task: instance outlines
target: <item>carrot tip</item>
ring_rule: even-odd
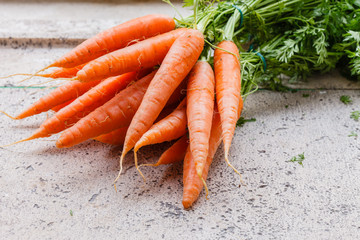
[[[192,205],[191,201],[185,200],[183,200],[182,203],[184,208],[187,209],[191,207]]]
[[[138,168],[145,166],[156,167],[160,165],[159,161],[155,163],[142,164],[138,166],[140,167]]]
[[[59,148],[63,148],[63,145],[61,140],[59,138],[56,142],[56,147]]]
[[[14,120],[19,120],[19,118],[15,117],[12,116],[5,112],[0,110],[0,114],[1,113],[10,118]]]
[[[15,76],[32,76],[33,74],[19,73],[15,73],[17,74],[12,74],[7,76],[1,77],[0,78],[0,79],[4,79],[9,78]]]
[[[205,196],[206,200],[209,200],[208,196],[209,194],[208,188],[206,183],[204,179],[201,174],[200,175],[198,171],[197,173],[203,184],[205,189],[206,195]]]
[[[226,150],[225,155],[225,160],[228,165],[229,166],[239,175],[240,179],[240,185],[246,186],[246,185],[242,179],[242,175],[229,161],[228,157],[228,153]]]
[[[23,139],[19,141],[17,141],[13,143],[5,145],[0,146],[0,148],[8,147],[19,143],[29,141],[35,139],[35,137],[33,136],[30,137],[25,139]]]
[[[145,182],[146,182],[146,178],[145,177],[139,168],[138,164],[137,153],[134,149],[135,166],[136,168],[139,173],[142,177],[144,181]]]
[[[122,172],[123,167],[122,166],[124,157],[125,157],[126,152],[124,150],[121,156],[119,161],[120,169],[118,175],[114,181],[113,184],[115,185],[116,183],[119,179]]]
[[[51,65],[45,67],[39,70],[33,74],[29,74],[29,77],[24,79],[18,82],[21,83],[25,81],[29,80],[34,77],[38,75],[39,73],[48,69],[49,68],[53,67],[51,63]]]

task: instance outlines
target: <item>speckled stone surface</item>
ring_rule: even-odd
[[[305,90],[283,93],[261,90],[246,99],[243,117],[257,119],[236,130],[230,154],[234,166],[240,170],[247,185],[239,188],[239,177],[224,163],[223,148],[219,148],[209,173],[208,184],[210,191],[209,200],[202,194],[191,210],[183,210],[181,203],[182,189],[182,164],[142,169],[148,181],[143,182],[133,165],[133,157],[131,153],[126,157],[125,170],[117,186],[117,193],[111,184],[118,172],[118,162],[121,148],[110,146],[91,140],[69,149],[58,149],[54,146],[56,135],[49,139],[32,141],[0,149],[0,235],[2,239],[309,239],[360,239],[360,123],[349,117],[352,111],[360,111],[360,85],[348,81],[335,73],[312,78],[306,85],[293,86]],[[0,76],[16,72],[33,72],[67,51],[66,47],[39,48],[32,46],[14,49],[8,45],[0,47]],[[34,88],[15,88],[19,77],[0,82],[0,109],[16,114],[50,90]],[[13,121],[1,115],[0,136],[0,146],[28,137],[47,116],[42,114],[22,121]],[[144,147],[139,154],[140,162],[154,162],[169,144]],[[288,160],[302,153],[306,156],[302,166]],[[354,103],[345,106],[338,98],[343,95],[349,95]],[[157,12],[157,7],[149,8],[149,12]],[[356,132],[359,137],[348,136]],[[39,78],[31,83],[40,83]],[[34,3],[41,7],[43,3]]]

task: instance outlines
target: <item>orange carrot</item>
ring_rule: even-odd
[[[239,51],[236,45],[231,41],[222,41],[215,50],[214,57],[214,65],[216,84],[216,94],[217,104],[220,112],[224,146],[225,155],[225,159],[229,166],[233,168],[235,172],[239,173],[230,163],[228,159],[228,155],[235,129],[237,120],[238,120],[239,104],[241,100],[241,81],[239,55]]]
[[[170,147],[162,154],[158,161],[154,164],[143,164],[140,166],[153,166],[155,167],[161,165],[170,164],[183,161],[189,144],[189,140],[187,135],[186,134],[179,139]]]
[[[171,17],[157,14],[155,15],[149,15],[133,19],[124,23],[104,31],[85,41],[68,53],[54,62],[48,67],[62,67],[71,68],[87,62],[113,51],[127,46],[133,43],[173,30],[175,27],[175,22]]]
[[[186,95],[187,79],[186,77],[175,90],[167,102],[167,105],[175,103],[180,103],[182,99],[183,100]]]
[[[173,43],[181,34],[185,32],[185,29],[178,29],[145,40],[125,48],[117,50],[91,61],[83,67],[83,69],[79,71],[74,79],[84,82],[92,81],[98,79],[115,75],[119,75],[127,72],[136,71],[143,69],[150,68],[161,63]]]
[[[191,153],[190,148],[188,148],[186,154],[184,161],[183,172],[183,183],[184,187],[183,194],[183,200],[182,202],[185,209],[189,208],[195,202],[199,195],[204,185],[204,183],[198,176],[195,165],[195,160]],[[222,131],[220,114],[215,106],[212,122],[209,144],[209,149],[208,154],[202,175],[203,179],[206,180],[209,168],[212,162],[214,156],[222,140]],[[238,117],[239,119],[243,106],[243,101],[241,97],[239,105]]]
[[[210,133],[212,121],[211,121],[213,113],[214,103],[214,73],[210,65],[205,61],[199,61],[193,68],[189,76],[187,91],[187,114],[190,145],[190,149],[195,162],[197,175],[201,178],[202,173],[205,165],[208,153]]]
[[[102,82],[99,80],[87,83],[83,83],[78,81],[69,82],[57,88],[51,92],[47,95],[41,98],[24,111],[13,119],[21,119],[35,115],[49,110],[54,107],[74,99],[88,91],[91,88]]]
[[[81,64],[81,65],[71,68],[62,68],[64,67],[57,68],[53,70],[49,73],[40,74],[38,73],[33,74],[21,73],[12,74],[4,77],[0,77],[0,79],[16,76],[30,76],[30,77],[23,80],[21,82],[25,81],[35,76],[37,77],[52,78],[54,79],[59,78],[70,78],[75,77],[77,73],[85,64]]]
[[[195,159],[191,152],[190,147],[188,147],[185,157],[184,161],[183,170],[183,183],[184,187],[183,194],[183,200],[182,202],[185,209],[189,208],[198,197],[204,185],[202,180],[198,176],[195,164]],[[221,142],[221,138],[222,132],[221,128],[220,115],[214,111],[210,136],[209,145],[209,149],[205,164],[203,170],[202,175],[203,179],[207,178],[208,171],[212,161],[217,149]]]
[[[135,162],[137,162],[137,152],[141,147],[152,144],[161,143],[166,141],[170,141],[178,138],[182,136],[186,133],[186,126],[187,122],[186,115],[186,99],[184,99],[175,110],[170,114],[159,122],[154,124],[148,131],[144,133],[134,147],[134,152]],[[143,175],[139,169],[140,174]]]
[[[128,126],[111,131],[110,133],[100,135],[100,136],[94,138],[94,140],[96,140],[105,143],[115,145],[123,145],[123,144],[125,140],[126,132],[128,128]],[[171,106],[164,108],[164,109],[160,114],[156,122],[164,118],[165,117],[174,110],[172,106]]]
[[[202,51],[204,43],[204,38],[201,32],[189,28],[185,33],[178,38],[171,47],[149,87],[139,108],[130,124],[126,137],[120,163],[120,169],[118,177],[120,176],[122,162],[125,155],[136,143],[141,137],[151,126],[165,105],[171,95],[185,77],[190,71],[192,67],[196,62]],[[137,163],[135,159],[135,164],[138,170]]]
[[[186,133],[186,126],[187,122],[186,115],[186,99],[184,99],[174,111],[166,117],[160,121],[154,124],[137,142],[134,149],[135,154],[141,147],[152,144],[161,143],[166,141],[170,141],[178,138],[182,136]]]
[[[128,127],[124,127],[120,128],[110,132],[111,133],[104,134],[94,138],[94,140],[101,141],[99,142],[115,145],[123,145]]]
[[[71,99],[73,100],[70,100],[62,104],[60,104],[50,109],[53,110],[51,111],[57,112],[63,108],[67,106],[75,100],[76,99]]]
[[[62,109],[58,112],[52,117],[46,120],[34,134],[30,139],[40,138],[43,137],[47,137],[64,130],[64,129],[68,128],[87,115],[96,109],[104,104],[116,95],[117,92],[123,89],[131,82],[136,80],[138,73],[134,72],[130,72],[116,77],[111,77],[106,79],[90,90],[78,98],[73,102],[66,107]]]
[[[80,143],[88,139],[96,137],[100,135],[108,133],[119,128],[128,126],[131,120],[138,108],[149,84],[156,72],[156,70],[123,90],[102,106],[98,108],[85,117],[80,120],[73,126],[64,131],[56,142],[56,147],[61,148],[70,147]]]
[[[34,76],[38,76],[43,77],[56,79],[57,78],[70,78],[75,77],[78,71],[82,69],[85,64],[81,64],[81,65],[75,67],[69,68],[61,68],[55,69],[51,72],[46,74],[37,74]]]

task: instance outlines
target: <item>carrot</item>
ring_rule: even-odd
[[[178,38],[171,47],[149,87],[139,108],[130,124],[126,137],[120,161],[120,170],[116,182],[121,173],[122,162],[125,155],[136,143],[141,137],[151,126],[165,105],[171,95],[185,77],[190,71],[192,67],[196,62],[202,51],[204,43],[204,38],[201,32],[189,28],[185,33]],[[138,170],[136,158],[135,160],[135,165]]]
[[[64,130],[64,129],[68,128],[87,115],[96,109],[104,104],[116,95],[117,92],[123,89],[131,82],[136,80],[138,73],[134,72],[130,72],[116,77],[111,77],[106,79],[90,90],[78,98],[73,102],[66,107],[62,109],[58,112],[52,117],[46,120],[34,134],[30,139],[40,138],[43,137],[47,137]]]
[[[156,167],[156,166],[174,163],[183,161],[189,144],[189,140],[187,135],[186,134],[179,139],[170,147],[162,154],[158,161],[154,164],[143,164],[138,167],[145,166],[152,166]]]
[[[115,145],[123,145],[123,144],[125,140],[126,132],[128,128],[128,126],[127,126],[112,131],[106,134],[103,134],[99,136],[93,139],[104,143]],[[165,117],[175,109],[170,105],[171,106],[166,107],[160,114],[156,122],[164,118]]]
[[[57,112],[63,108],[67,106],[75,100],[76,99],[71,99],[73,100],[70,100],[64,103],[58,105],[50,109],[53,110],[51,111]]]
[[[175,22],[171,17],[163,15],[155,14],[136,18],[111,28],[104,31],[89,39],[88,39],[50,65],[49,67],[62,67],[71,68],[87,62],[113,51],[145,39],[151,37],[173,30],[175,27]]]
[[[17,120],[32,116],[49,110],[54,107],[74,99],[88,91],[91,88],[102,82],[99,80],[91,82],[87,83],[83,83],[78,81],[69,82],[57,88],[51,92],[47,95],[41,98],[20,114],[13,118]]]
[[[175,90],[167,102],[167,105],[175,103],[180,103],[182,99],[186,96],[187,78],[185,78]]]
[[[173,43],[181,34],[185,32],[185,29],[178,29],[173,31],[156,36],[127,47],[110,53],[91,61],[83,67],[83,69],[79,71],[74,79],[84,82],[92,81],[98,79],[133,71],[138,71],[142,69],[150,68],[161,63]]]
[[[186,115],[186,99],[184,99],[174,111],[166,117],[152,126],[137,142],[134,148],[135,154],[141,147],[152,144],[161,143],[166,141],[170,141],[178,138],[182,136],[186,133],[186,126],[187,122]]]
[[[123,145],[128,127],[124,127],[117,129],[109,133],[105,134],[99,136],[94,138],[94,140],[101,141],[99,142],[115,145]]]
[[[186,99],[183,99],[177,108],[170,114],[166,117],[160,121],[156,123],[146,132],[142,136],[139,140],[134,147],[134,155],[136,163],[137,161],[137,152],[141,147],[152,144],[161,143],[166,141],[170,141],[178,138],[182,136],[186,133],[186,126],[187,122],[186,115]],[[140,174],[143,175],[139,169]]]
[[[102,106],[98,108],[80,120],[73,126],[64,131],[56,142],[56,147],[61,148],[70,147],[80,143],[88,139],[96,137],[100,135],[108,133],[119,128],[128,126],[131,120],[139,106],[147,88],[156,72],[156,70],[120,92]]]
[[[69,68],[62,68],[55,69],[51,72],[46,74],[37,74],[34,76],[38,76],[43,77],[56,79],[57,78],[71,78],[75,76],[76,76],[77,72],[82,69],[85,64],[81,64],[81,65],[75,67]]]
[[[187,114],[190,145],[191,153],[194,159],[197,173],[200,179],[202,178],[202,174],[208,153],[210,132],[212,123],[211,121],[213,113],[214,103],[214,73],[210,65],[205,61],[200,61],[196,63],[189,76],[189,80],[187,90]]]
[[[238,120],[239,104],[241,100],[241,80],[239,56],[239,51],[236,45],[231,41],[222,41],[215,50],[214,57],[214,65],[216,84],[216,98],[221,118],[221,121],[223,136],[225,159],[227,163],[234,171],[240,175],[236,169],[231,165],[228,159],[228,155],[235,129],[237,120]]]
[[[183,168],[183,183],[184,187],[183,194],[183,200],[182,202],[185,209],[189,208],[195,202],[199,195],[204,185],[204,183],[198,176],[195,165],[195,160],[191,153],[190,148],[188,148],[185,156]],[[206,180],[209,168],[212,162],[214,156],[222,140],[222,135],[221,118],[216,106],[214,109],[214,111],[210,136],[209,143],[209,149],[208,154],[205,165],[203,170],[202,177]],[[239,105],[238,117],[239,119],[243,106],[243,101],[241,97]]]
[[[0,79],[2,79],[15,76],[30,76],[30,78],[27,78],[21,81],[22,82],[35,76],[37,77],[52,78],[54,79],[59,78],[71,78],[76,76],[76,73],[86,64],[84,64],[71,68],[62,68],[62,67],[55,69],[49,73],[40,74],[36,74],[18,73],[9,75],[4,77],[0,77]]]
[[[198,197],[204,185],[202,180],[198,176],[195,164],[195,159],[191,152],[190,147],[188,147],[185,157],[184,161],[183,170],[183,184],[184,186],[182,203],[185,209],[189,208]],[[205,164],[203,170],[202,174],[203,180],[207,178],[209,168],[217,149],[221,142],[221,137],[222,133],[220,116],[215,109],[213,117],[212,124],[209,142],[209,149]]]

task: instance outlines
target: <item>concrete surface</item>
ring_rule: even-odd
[[[243,114],[244,118],[256,118],[256,122],[247,123],[236,131],[231,150],[231,159],[235,167],[240,170],[247,185],[239,188],[239,179],[224,162],[222,146],[218,150],[209,174],[208,183],[210,198],[206,200],[203,193],[192,209],[184,211],[181,204],[182,188],[182,164],[143,169],[148,180],[145,185],[133,166],[133,154],[126,157],[125,171],[118,185],[118,193],[111,185],[117,174],[120,149],[93,141],[88,141],[70,149],[57,149],[54,145],[55,135],[51,139],[28,142],[0,149],[0,235],[2,239],[360,239],[360,137],[349,136],[352,132],[360,135],[360,122],[350,118],[351,111],[360,110],[360,84],[347,81],[334,73],[312,78],[309,83],[293,86],[303,89],[294,93],[280,93],[262,90],[248,97]],[[0,2],[0,16],[1,35],[5,40],[9,36],[32,38],[37,37],[46,44],[41,48],[25,42],[21,48],[10,44],[0,46],[0,72],[2,76],[17,72],[33,72],[67,51],[72,39],[78,39],[92,35],[109,20],[109,27],[116,17],[121,21],[146,13],[165,12],[172,13],[172,9],[158,2],[127,3],[123,1],[104,4],[89,1],[76,3],[55,1],[47,4],[40,2],[22,3]],[[18,77],[0,81],[0,109],[16,114],[48,91],[36,88],[17,87]],[[29,136],[47,116],[42,115],[16,122],[1,115],[0,136],[0,146]],[[140,160],[153,162],[169,144],[164,144],[141,149]],[[49,18],[63,21],[55,32],[40,33],[36,35],[35,27],[41,22],[53,27]],[[30,27],[17,33],[5,23],[31,21]],[[302,166],[288,161],[302,152],[306,156]],[[72,4],[81,5],[88,13],[70,14]],[[354,103],[345,106],[338,98],[343,95],[349,95]],[[69,38],[63,44],[47,46],[61,36]],[[36,9],[39,15],[18,16],[17,9],[25,13]],[[75,35],[76,27],[82,25],[81,20],[89,24],[89,28],[80,29],[81,34]],[[123,6],[127,7],[126,16],[116,16]],[[62,27],[72,23],[76,24],[71,31]],[[27,85],[39,83],[39,79],[33,81]],[[107,16],[103,23],[101,19],[100,15]],[[56,14],[45,14],[53,10]],[[89,11],[98,13],[93,15]]]

